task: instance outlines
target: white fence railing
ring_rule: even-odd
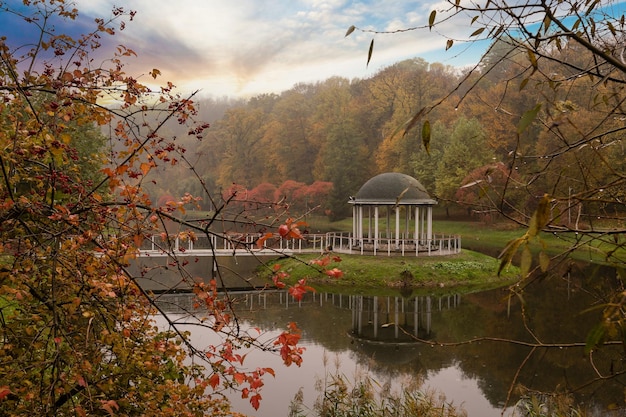
[[[333,251],[345,253],[355,253],[364,255],[409,256],[435,256],[452,254],[461,252],[461,237],[457,235],[433,234],[432,239],[423,239],[417,240],[412,237],[389,238],[380,236],[378,239],[370,238],[363,238],[357,239],[353,238],[351,233],[327,233],[329,244]]]
[[[306,234],[303,239],[292,239],[272,238],[265,240],[260,247],[257,243],[262,234],[231,233],[219,235],[201,236],[193,240],[174,235],[154,235],[144,240],[141,249],[142,255],[177,253],[202,253],[209,254],[214,253],[222,255],[233,254],[310,253],[318,253],[333,252],[350,254],[394,256],[436,256],[453,254],[461,252],[461,237],[457,235],[434,234],[432,239],[423,239],[418,241],[412,238],[401,237],[401,239],[380,237],[378,239],[368,238],[354,239],[351,233],[332,232],[324,234]]]

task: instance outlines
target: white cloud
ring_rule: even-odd
[[[284,91],[299,82],[315,82],[335,75],[350,78],[362,78],[373,74],[376,69],[394,62],[445,47],[445,40],[436,33],[425,31],[385,35],[356,32],[344,39],[347,28],[352,24],[365,29],[392,30],[427,24],[430,6],[421,1],[373,0],[354,1],[340,0],[283,0],[268,2],[252,0],[135,0],[127,2],[127,7],[137,11],[135,21],[128,24],[118,41],[138,52],[139,58],[131,63],[131,69],[145,72],[158,67],[166,79],[187,90],[201,89],[205,94],[235,96]],[[107,16],[113,5],[113,0],[79,0],[78,7],[83,13]],[[369,69],[365,67],[369,42],[376,36],[374,55]]]

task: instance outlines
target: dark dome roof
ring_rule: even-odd
[[[367,181],[360,189],[354,198],[349,202],[361,204],[394,204],[398,203],[402,205],[417,204],[436,204],[436,201],[431,198],[422,184],[414,178],[408,175],[400,173],[384,173],[376,176]]]

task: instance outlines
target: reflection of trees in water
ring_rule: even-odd
[[[455,343],[482,337],[490,337],[524,341],[533,341],[522,321],[519,300],[512,300],[511,314],[507,315],[506,289],[460,295],[411,297],[342,295],[338,294],[308,294],[299,303],[282,291],[232,293],[235,308],[240,319],[264,330],[282,329],[289,321],[295,321],[303,330],[304,344],[314,343],[331,352],[349,352],[355,362],[366,366],[379,378],[397,378],[406,375],[422,375],[455,365],[467,378],[476,379],[484,395],[496,407],[505,401],[510,385],[531,348],[506,342],[481,341],[455,346],[432,346],[414,342],[415,335],[430,342]],[[592,302],[586,291],[592,289],[585,279],[577,281],[547,279],[527,290],[525,306],[529,324],[538,337],[550,341],[584,340],[588,331],[598,321],[597,312],[583,315],[578,314]],[[589,382],[595,375],[582,347],[567,349],[539,348],[521,370],[517,382],[532,389],[551,391],[559,387],[574,388]],[[590,384],[591,390],[580,396],[589,403],[596,401],[602,404],[619,403],[623,396],[623,384],[615,379]],[[611,360],[619,356],[612,347],[606,347],[595,354],[596,364],[603,372],[617,371],[621,365]],[[173,308],[192,308],[190,294],[163,296],[161,300]]]

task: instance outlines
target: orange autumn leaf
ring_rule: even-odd
[[[115,174],[119,175],[123,175],[129,168],[129,166],[125,164],[118,166],[115,170]]]
[[[273,233],[266,233],[258,239],[257,238],[256,245],[259,249],[262,249],[264,246],[266,241],[271,238],[275,236],[274,235]]]
[[[140,169],[142,173],[144,176],[148,174],[148,173],[152,167],[152,164],[145,162],[140,164]]]
[[[242,373],[236,373],[233,375],[233,379],[240,385],[244,383],[246,379],[244,374]]]
[[[133,238],[134,244],[136,248],[140,248],[144,240],[144,236],[140,234],[137,234],[133,236]]]

